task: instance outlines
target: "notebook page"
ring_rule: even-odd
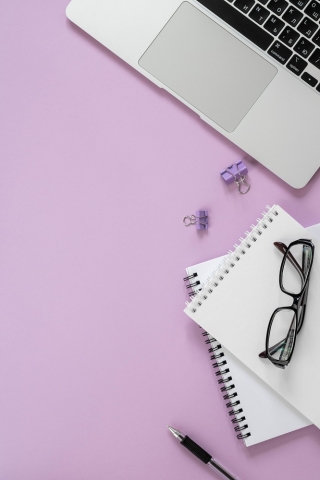
[[[265,338],[267,326],[272,313],[276,307],[291,305],[292,300],[279,289],[279,272],[281,256],[272,243],[276,241],[287,243],[300,238],[310,238],[310,234],[281,208],[277,206],[278,215],[252,246],[246,252],[219,284],[194,313],[188,307],[184,310],[190,317],[216,338],[234,355],[318,427],[320,427],[320,413],[318,405],[320,386],[315,380],[320,364],[320,323],[318,319],[320,308],[320,243],[318,239],[312,238],[315,245],[315,255],[309,290],[309,296],[306,317],[302,330],[299,334],[291,363],[285,370],[277,369],[268,360],[259,358],[258,354],[265,349]],[[312,395],[309,389],[312,384]],[[200,299],[196,298],[193,305]]]

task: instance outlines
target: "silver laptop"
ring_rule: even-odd
[[[157,85],[165,89],[198,114],[202,119],[293,187],[301,188],[308,182],[320,164],[320,2],[312,0],[182,0],[72,0],[67,9],[68,18]]]

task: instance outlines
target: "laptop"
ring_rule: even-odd
[[[304,187],[320,166],[320,2],[313,0],[123,0],[72,0],[67,9],[67,17],[73,22],[158,86],[165,89],[199,115],[201,119],[210,125],[294,188]]]

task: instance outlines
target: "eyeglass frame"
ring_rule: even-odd
[[[266,336],[266,350],[260,353],[258,357],[267,358],[277,367],[284,369],[290,363],[294,350],[297,336],[300,331],[304,321],[307,303],[309,282],[313,263],[315,247],[311,240],[305,239],[300,239],[290,243],[288,247],[281,242],[275,242],[274,244],[284,255],[281,264],[279,274],[279,285],[282,292],[292,297],[293,301],[292,305],[275,309],[269,321]],[[294,317],[292,321],[296,323],[294,332],[294,336],[292,348],[288,358],[285,360],[278,360],[272,357],[269,353],[269,343],[271,330],[274,319],[278,313],[284,310],[290,310],[294,312]],[[287,260],[295,267],[299,274],[299,275],[304,277],[304,284],[300,292],[296,294],[286,291],[283,285],[283,272],[285,264]],[[300,266],[290,251],[290,248],[298,244],[307,245],[311,248],[312,254],[310,265],[306,277],[305,276]],[[276,351],[284,340],[283,340],[275,345],[270,349],[277,347]],[[298,313],[300,308],[302,309],[298,319]],[[291,255],[292,259],[288,256]]]

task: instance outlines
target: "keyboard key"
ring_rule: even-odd
[[[275,36],[277,36],[282,29],[285,25],[285,23],[273,15],[272,15],[265,24],[264,26],[266,30],[267,30]]]
[[[264,51],[268,48],[274,39],[271,35],[231,5],[223,0],[197,0],[203,5],[245,37]]]
[[[311,2],[305,10],[305,14],[306,14],[311,17],[314,21],[318,21],[320,17],[320,3],[319,3],[315,1],[311,1]]]
[[[300,36],[297,32],[290,27],[285,27],[281,34],[279,36],[279,40],[280,40],[284,43],[290,47],[292,47],[296,42]]]
[[[314,36],[312,39],[312,40],[316,45],[320,47],[320,30],[318,30],[318,31]]]
[[[284,20],[292,26],[295,27],[303,17],[303,14],[293,7],[289,7],[286,11],[282,17]]]
[[[309,1],[310,0],[290,0],[291,3],[301,10],[306,6]]]
[[[314,49],[315,48],[313,44],[304,38],[302,37],[297,43],[294,48],[295,51],[300,54],[303,58],[307,58]]]
[[[287,8],[288,4],[289,3],[284,0],[270,0],[270,1],[267,6],[271,11],[275,13],[279,16],[283,13],[286,8]]]
[[[292,54],[292,51],[284,45],[282,44],[278,41],[276,41],[270,48],[268,51],[269,55],[276,59],[276,60],[282,64],[285,64],[289,59]]]
[[[297,75],[300,75],[306,67],[308,63],[300,57],[297,55],[293,55],[293,56],[289,61],[286,66],[288,69]]]
[[[297,28],[297,30],[303,34],[308,38],[309,38],[315,33],[318,28],[317,26],[313,21],[308,18],[304,18]]]
[[[255,3],[254,0],[236,0],[233,5],[244,13],[248,13],[254,4]]]
[[[316,88],[317,91],[320,92],[320,82]]]
[[[268,1],[269,0],[260,0],[260,2],[261,4],[266,5]]]
[[[264,23],[264,22],[268,17],[270,15],[268,10],[263,7],[258,3],[257,3],[251,11],[249,15],[249,17],[253,19],[255,21],[260,25]]]
[[[319,69],[320,69],[320,50],[318,47],[312,54],[309,59],[309,62],[315,66]]]
[[[313,87],[318,83],[316,79],[306,72],[304,72],[301,77],[303,80],[311,86]]]

